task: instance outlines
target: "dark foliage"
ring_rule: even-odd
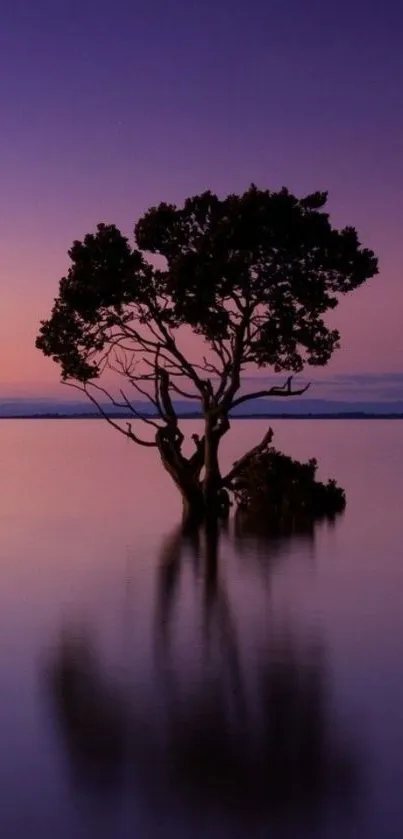
[[[247,314],[247,345],[244,358],[261,366],[270,365],[277,370],[300,371],[305,360],[311,364],[325,364],[338,344],[339,333],[327,329],[323,320],[324,313],[337,305],[337,294],[348,292],[357,287],[376,272],[376,261],[372,252],[360,248],[356,231],[349,227],[341,231],[333,229],[324,210],[327,193],[316,193],[299,200],[285,189],[275,193],[253,187],[242,196],[232,195],[222,201],[209,192],[186,200],[183,209],[164,204],[150,210],[136,226],[136,241],[141,249],[166,257],[167,270],[159,273],[159,279],[172,301],[174,324],[189,323],[209,341],[229,339],[233,333],[236,309]]]
[[[266,528],[271,530],[298,529],[309,526],[312,521],[322,518],[331,519],[344,510],[346,502],[345,491],[332,479],[325,484],[316,479],[317,465],[316,459],[312,459],[304,464],[278,451],[273,447],[268,447],[266,451],[261,452],[250,458],[235,481],[234,490],[240,516],[251,525],[259,524],[260,528]]]
[[[63,376],[84,381],[100,372],[98,353],[134,336],[131,329],[147,323],[175,328],[188,323],[210,343],[228,341],[242,328],[241,361],[273,366],[276,370],[300,371],[305,361],[311,364],[325,364],[338,344],[339,334],[325,326],[322,315],[337,305],[337,297],[356,288],[377,272],[377,262],[372,252],[360,247],[356,231],[351,226],[339,231],[333,228],[324,210],[327,193],[318,193],[299,199],[285,189],[275,193],[252,186],[246,193],[221,200],[209,192],[187,199],[182,209],[163,203],[147,212],[134,228],[137,248],[133,249],[114,225],[98,224],[97,232],[75,242],[69,252],[71,266],[67,275],[60,281],[59,292],[50,319],[42,323],[37,346],[61,365]],[[164,270],[156,270],[144,259],[143,252],[162,255],[167,262]]]

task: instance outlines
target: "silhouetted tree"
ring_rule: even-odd
[[[231,411],[250,400],[268,396],[288,397],[303,392],[306,388],[292,389],[292,374],[300,372],[305,365],[325,365],[339,344],[339,333],[327,327],[323,316],[337,305],[339,296],[357,288],[378,271],[374,253],[361,247],[354,228],[334,229],[325,210],[327,194],[318,192],[299,199],[285,189],[275,193],[251,186],[243,195],[230,195],[222,200],[209,192],[187,199],[181,208],[163,203],[149,210],[136,225],[134,249],[114,225],[99,224],[96,232],[74,243],[69,253],[71,264],[67,276],[62,278],[50,318],[42,323],[36,346],[60,365],[64,381],[81,389],[113,426],[139,445],[158,447],[163,464],[182,494],[185,512],[201,519],[207,513],[216,514],[228,507],[228,496],[236,471],[225,477],[220,472],[218,453],[220,441],[229,428]],[[188,458],[182,452],[183,437],[174,400],[180,396],[194,401],[205,419],[203,436],[193,435],[194,451]],[[284,384],[241,394],[242,375],[249,365],[290,374]],[[124,428],[110,415],[110,407],[124,409],[153,427],[153,440],[140,438],[130,422]],[[204,345],[197,362],[186,349],[182,338],[191,329]],[[146,415],[130,398],[130,389],[149,401],[155,418]],[[124,387],[110,387],[111,372],[123,378]],[[157,255],[163,267],[156,267],[144,254]]]

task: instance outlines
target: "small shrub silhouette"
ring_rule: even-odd
[[[238,508],[238,515],[246,522],[257,524],[262,528],[277,529],[296,529],[322,518],[332,519],[344,510],[346,503],[345,491],[333,480],[324,483],[316,479],[318,463],[314,457],[306,462],[300,462],[270,446],[266,451],[258,453],[246,463],[234,486],[234,493]]]

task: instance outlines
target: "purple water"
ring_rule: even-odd
[[[273,421],[276,446],[297,457],[318,457],[321,477],[335,477],[347,490],[347,512],[332,526],[322,524],[310,535],[275,540],[239,539],[231,524],[217,546],[183,542],[177,529],[180,513],[178,498],[153,451],[135,447],[100,421],[5,421],[1,421],[0,704],[0,836],[17,838],[31,836],[67,838],[186,837],[361,837],[393,839],[403,836],[403,514],[403,424],[397,421]],[[223,445],[223,462],[228,465],[265,433],[267,422],[238,420]],[[188,433],[197,430],[198,423],[186,423]]]

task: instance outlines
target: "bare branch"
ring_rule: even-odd
[[[158,317],[158,307],[152,306],[152,313],[158,324],[160,330],[165,340],[165,348],[175,357],[189,377],[194,383],[201,393],[203,390],[203,383],[202,381],[196,372],[193,365],[185,358],[179,349],[173,336],[171,331],[167,327]]]
[[[63,382],[68,386],[76,389],[83,393],[87,396],[97,409],[98,411],[109,424],[122,434],[128,438],[131,439],[139,445],[146,447],[156,447],[158,443],[150,441],[145,441],[139,438],[132,431],[131,426],[128,422],[128,431],[126,431],[108,415],[96,398],[89,392],[87,383],[82,386],[70,381]]]
[[[232,357],[224,341],[212,340],[212,349],[219,359],[222,366],[220,371],[217,367],[216,370],[216,374],[219,380],[218,388],[215,393],[215,400],[218,402],[222,396],[227,386],[232,366]]]
[[[211,343],[213,350],[219,358],[223,366],[229,363],[231,363],[232,359],[230,352],[226,346],[224,341],[219,342],[219,341],[213,339]]]
[[[170,375],[175,375],[183,377],[185,376],[183,369],[180,364],[171,361],[159,350],[159,359],[163,359],[165,369],[169,370]],[[154,371],[155,369],[155,359],[152,361],[146,358],[143,358],[143,362]]]
[[[162,409],[158,396],[157,379],[154,365],[152,374],[138,374],[134,375],[129,369],[122,366],[122,370],[127,379],[129,380],[133,388],[137,390],[137,392],[144,396],[153,406],[159,415],[164,421],[166,418]],[[149,381],[155,383],[155,398],[146,390],[139,385],[138,381]]]
[[[252,399],[258,399],[264,397],[269,397],[273,396],[286,397],[301,395],[307,391],[310,386],[310,383],[300,389],[292,390],[291,387],[292,377],[291,375],[283,386],[274,386],[269,389],[262,390],[247,394],[245,394],[234,401],[230,406],[231,410],[240,405]]]
[[[159,369],[160,348],[158,348],[155,355],[153,375],[154,379],[154,401],[157,408],[161,416],[165,422],[168,422],[168,419],[164,411],[163,405],[160,398],[159,385]]]
[[[244,455],[242,458],[234,463],[233,467],[223,479],[223,485],[230,489],[233,481],[251,460],[265,450],[270,444],[273,438],[274,433],[271,427],[270,427],[263,438],[261,442]]]
[[[147,391],[138,384],[138,380],[143,381],[143,380],[148,381],[154,381],[154,376],[153,378],[139,377],[137,379],[128,376],[128,377],[133,388],[137,390],[137,392],[146,397],[156,408],[158,407],[154,399],[148,391]]]
[[[200,401],[200,395],[198,394],[193,394],[183,390],[175,383],[171,380],[170,381],[170,388],[183,397],[189,399]]]
[[[120,390],[123,399],[125,404],[129,410],[133,413],[133,415],[140,419],[144,422],[158,429],[160,428],[160,425],[155,421],[150,418],[143,415],[136,409],[134,407],[130,401],[126,396],[123,390]]]
[[[219,385],[215,394],[216,401],[219,402],[224,393],[228,383],[231,371],[232,366],[231,361],[225,364],[221,374],[220,381]]]
[[[90,384],[91,387],[96,390],[103,394],[111,403],[115,407],[119,409],[124,409],[125,405],[117,401],[110,393],[107,389],[96,383],[92,381]],[[88,396],[88,390],[84,385],[83,392]]]
[[[221,371],[213,364],[207,360],[206,356],[203,356],[204,368],[205,371],[213,374],[217,376],[218,377],[220,377],[221,373]]]
[[[228,388],[223,394],[222,407],[224,410],[228,410],[232,404],[233,399],[240,387],[240,376],[242,365],[244,350],[245,332],[248,322],[248,315],[246,310],[240,323],[235,327],[233,340],[231,340],[232,350],[232,360],[231,364],[230,381]]]

